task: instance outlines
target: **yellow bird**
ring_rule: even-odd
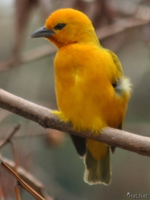
[[[54,62],[55,70],[55,81],[57,102],[59,111],[54,112],[63,122],[71,122],[76,130],[89,130],[93,132],[93,134],[97,134],[105,127],[111,127],[121,129],[125,115],[129,98],[130,98],[131,86],[129,79],[124,76],[122,68],[117,56],[109,50],[102,47],[97,37],[91,21],[85,14],[77,10],[69,8],[64,9],[59,9],[51,14],[46,21],[45,26],[39,29],[31,35],[34,37],[44,37],[54,44],[58,49]],[[79,155],[84,157],[85,169],[84,179],[86,183],[93,184],[101,183],[107,185],[110,183],[111,179],[110,149],[113,151],[114,147],[111,148],[108,145],[90,139],[86,139],[72,135],[71,137]]]

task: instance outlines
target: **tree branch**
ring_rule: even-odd
[[[0,161],[1,161],[1,165],[6,169],[15,177],[19,184],[20,185],[34,197],[38,200],[44,200],[46,199],[39,194],[32,188],[19,176],[17,172],[13,169],[6,163],[1,160]]]
[[[73,130],[71,123],[65,123],[60,121],[55,115],[50,112],[51,110],[33,103],[16,96],[5,91],[1,89],[0,90],[0,107],[23,117],[31,120],[39,124],[45,128],[50,128],[55,129],[79,136],[81,137],[90,138],[90,139],[100,141],[109,145],[115,146],[124,149],[135,152],[142,155],[149,156],[150,156],[150,139],[149,137],[141,136],[135,134],[120,130],[112,128],[107,127],[102,130],[101,134],[93,134],[92,132],[86,131],[76,132],[78,131]]]

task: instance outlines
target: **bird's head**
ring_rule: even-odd
[[[71,44],[74,43],[89,43],[93,42],[98,44],[99,43],[95,33],[95,31],[92,24],[90,20],[86,15],[79,11],[74,9],[68,8],[64,9],[60,9],[54,12],[48,17],[46,21],[45,26],[39,29],[32,34],[31,37],[35,38],[36,37],[44,37],[46,38],[53,43],[59,48],[65,45]]]

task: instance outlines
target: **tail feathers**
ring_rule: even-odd
[[[107,185],[110,184],[111,180],[111,174],[110,157],[110,148],[108,148],[107,151],[106,156],[102,159],[104,160],[99,161],[95,160],[92,156],[89,150],[88,149],[85,158],[85,168],[86,166],[84,177],[84,181],[89,184],[91,185],[100,183],[101,184]]]

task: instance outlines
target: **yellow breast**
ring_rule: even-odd
[[[127,97],[118,97],[115,92],[112,84],[118,77],[116,67],[109,53],[103,49],[90,45],[71,44],[71,45],[65,46],[59,49],[55,59],[55,68],[56,94],[58,107],[60,111],[60,116],[63,121],[71,121],[76,129],[83,129],[98,130],[106,126],[117,127],[123,119],[126,109]]]

